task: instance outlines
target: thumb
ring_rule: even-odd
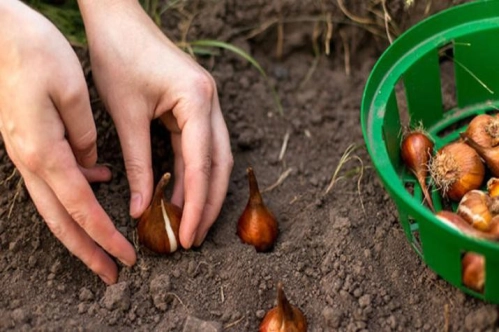
[[[151,161],[150,123],[145,114],[136,108],[123,111],[114,120],[118,133],[123,154],[127,177],[129,182],[131,195],[130,202],[130,215],[134,218],[139,218],[150,202],[152,196],[153,184],[153,179]]]

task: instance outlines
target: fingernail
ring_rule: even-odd
[[[131,197],[130,208],[130,215],[136,217],[139,213],[142,203],[142,195],[139,193],[132,193]]]
[[[108,285],[112,285],[113,283],[111,279],[112,278],[110,278],[105,275],[99,275],[100,278]]]
[[[205,239],[207,235],[207,230],[201,237],[200,236],[196,242],[195,240],[194,246],[197,247],[201,246]]]
[[[128,267],[130,267],[134,264],[124,259],[120,258],[118,258],[120,262]]]

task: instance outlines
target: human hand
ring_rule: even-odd
[[[180,230],[180,242],[184,248],[200,245],[219,213],[226,194],[233,162],[227,128],[222,115],[213,78],[191,58],[172,43],[149,18],[136,0],[110,1],[79,0],[88,38],[94,80],[100,95],[113,119],[119,135],[131,191],[130,214],[136,218],[140,216],[150,202],[153,189],[153,179],[151,163],[150,121],[159,117],[171,133],[172,146],[175,156],[175,182],[172,199],[172,203],[184,207]]]
[[[137,259],[133,247],[117,230],[96,199],[88,182],[109,180],[111,174],[108,168],[95,165],[97,159],[96,140],[96,131],[90,107],[88,92],[79,61],[67,41],[49,21],[17,0],[2,0],[0,4],[0,31],[9,31],[0,35],[0,129],[8,154],[23,177],[31,198],[53,234],[75,255],[108,284],[116,283],[117,277],[117,265],[105,252],[132,266]]]

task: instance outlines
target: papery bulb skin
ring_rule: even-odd
[[[137,227],[139,242],[147,248],[152,251],[159,254],[167,254],[176,251],[180,245],[179,236],[179,231],[182,214],[182,208],[168,202],[165,196],[164,191],[170,179],[170,173],[165,173],[157,185],[154,194],[151,204],[141,216]]]
[[[489,208],[492,200],[487,194],[480,190],[471,190],[463,196],[458,206],[457,213],[459,215],[474,227],[480,230],[484,231],[488,231],[490,226],[490,222],[493,216]]]
[[[494,216],[498,214],[499,214],[499,178],[493,177],[488,180],[487,185],[487,189],[488,195],[490,199],[489,209]]]
[[[457,230],[467,236],[474,238],[492,241],[498,241],[499,237],[498,235],[485,232],[475,228],[471,225],[458,214],[450,211],[442,210],[435,214],[438,219],[446,224],[451,227]]]
[[[488,114],[481,114],[474,117],[470,122],[466,131],[466,135],[477,143],[481,146],[486,147],[494,147],[499,145],[499,120],[498,115],[493,116]]]
[[[441,148],[432,159],[430,163],[430,171],[433,181],[444,197],[448,198],[454,201],[460,201],[463,196],[470,190],[479,189],[485,177],[485,168],[478,154],[474,149],[463,142],[453,142]]]
[[[237,228],[237,234],[240,239],[244,243],[254,246],[257,252],[269,252],[273,247],[278,235],[278,225],[276,219],[270,210],[265,205],[261,196],[253,169],[248,167],[247,172],[249,184],[250,194],[247,204],[243,212],[238,221]]]
[[[475,291],[479,292],[483,292],[485,281],[485,258],[481,255],[472,252],[468,252],[463,256],[462,261],[462,281],[465,286]]]
[[[489,197],[494,198],[499,197],[499,178],[498,178],[493,177],[489,179],[487,183],[487,192],[488,190]]]
[[[413,131],[406,135],[402,141],[401,148],[401,157],[404,163],[414,175],[418,181],[422,190],[424,198],[427,203],[429,208],[434,212],[433,203],[426,184],[426,178],[428,174],[428,164],[433,151],[434,143],[423,131]]]
[[[483,159],[493,175],[494,177],[499,177],[499,146],[493,147],[485,147],[479,144],[470,137],[465,133],[461,133],[461,137],[463,138],[464,142],[474,149],[482,159]]]
[[[259,332],[307,332],[307,320],[303,313],[297,307],[290,304],[285,295],[282,287],[282,283],[279,282],[277,286],[278,291],[277,298],[277,306],[269,311],[267,313],[261,323],[259,328]]]

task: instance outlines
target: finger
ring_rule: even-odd
[[[86,179],[78,168],[67,142],[63,141],[58,143],[54,144],[53,152],[48,154],[45,159],[45,164],[41,167],[39,172],[41,177],[47,184],[72,218],[77,222],[84,231],[106,251],[130,267],[136,260],[135,252],[132,246],[117,229],[97,201]],[[68,179],[72,180],[68,184]]]
[[[215,94],[213,105],[214,108],[211,114],[213,144],[212,155],[212,165],[209,192],[203,213],[202,219],[197,231],[194,246],[200,246],[204,240],[208,231],[215,221],[219,214],[226,196],[228,188],[230,176],[233,165],[233,161],[228,130],[221,111],[217,95]]]
[[[110,170],[107,166],[101,165],[94,165],[96,166],[90,168],[86,168],[79,166],[80,170],[87,180],[87,181],[91,183],[96,182],[106,182],[112,179],[112,174]]]
[[[192,246],[202,216],[208,193],[211,164],[211,150],[212,146],[211,139],[210,110],[211,106],[207,106],[203,104],[198,106],[198,112],[181,126],[182,134],[182,153],[185,165],[184,182],[185,200],[179,235],[182,246],[187,249]],[[182,106],[194,106],[186,104]]]
[[[123,112],[121,117],[116,117],[114,120],[120,140],[131,193],[130,210],[130,215],[134,218],[139,218],[150,202],[152,196],[153,186],[153,178],[151,160],[150,121],[142,115],[145,113],[137,111],[138,107],[128,112]]]
[[[108,284],[114,284],[117,280],[117,268],[114,262],[85,232],[80,226],[73,221],[71,217],[65,210],[47,184],[31,172],[25,170],[22,166],[18,166],[31,197],[41,215],[52,232],[70,252],[80,259],[88,268],[98,275],[102,280]]]
[[[92,167],[97,161],[97,151],[96,140],[97,134],[89,100],[89,96],[84,77],[79,63],[75,63],[75,65],[67,69],[71,73],[66,73],[58,80],[54,81],[58,83],[51,91],[51,98],[58,111],[65,126],[67,137],[77,161],[82,166],[88,168]],[[77,62],[76,58],[73,54],[70,58]]]

